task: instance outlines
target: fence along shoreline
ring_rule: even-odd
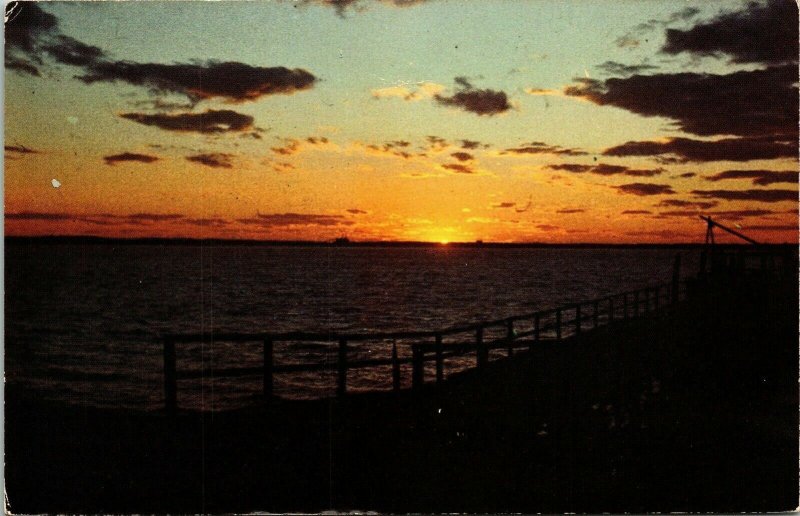
[[[169,334],[163,337],[164,409],[171,416],[178,411],[178,380],[262,376],[262,396],[266,403],[274,397],[274,378],[276,374],[323,371],[337,371],[336,396],[346,396],[348,370],[392,366],[391,387],[393,391],[401,391],[401,364],[411,364],[411,390],[419,390],[425,382],[425,362],[435,362],[435,383],[444,382],[445,358],[462,357],[475,353],[475,368],[481,369],[490,362],[490,351],[505,350],[507,358],[519,351],[532,352],[536,345],[543,342],[559,342],[615,323],[658,311],[680,301],[686,283],[680,281],[680,255],[676,255],[672,281],[535,312],[437,330],[392,332],[354,333],[261,332],[255,333],[214,332],[206,333]],[[262,343],[262,364],[258,366],[196,369],[187,371],[178,369],[176,345],[205,342]],[[282,364],[275,364],[274,347],[275,342],[321,342],[337,344],[335,361]],[[366,341],[391,342],[391,358],[348,359],[349,344]],[[399,356],[397,340],[428,340],[405,345],[411,349],[411,356]],[[443,338],[468,334],[466,340],[445,343]],[[487,339],[487,330],[502,331],[503,336]],[[530,328],[521,332],[514,324],[526,321]]]

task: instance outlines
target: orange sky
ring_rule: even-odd
[[[797,8],[792,1],[716,2],[682,9],[662,3],[509,1],[472,4],[432,0],[361,2],[338,9],[326,0],[297,4],[290,1],[225,5],[210,3],[29,3],[12,12],[6,33],[5,230],[7,235],[93,235],[117,237],[192,237],[323,240],[346,236],[353,240],[548,242],[702,242],[705,227],[697,215],[708,214],[763,242],[797,242]]]

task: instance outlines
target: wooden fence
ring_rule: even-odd
[[[531,351],[539,342],[578,338],[582,333],[657,311],[685,297],[676,273],[672,282],[563,306],[557,308],[435,331],[342,334],[293,332],[285,333],[212,333],[167,335],[163,337],[164,391],[165,410],[173,415],[178,407],[178,380],[229,377],[261,376],[265,401],[274,397],[274,375],[321,371],[336,371],[336,395],[343,396],[348,392],[348,371],[369,368],[391,366],[391,389],[401,390],[401,364],[411,364],[411,387],[418,390],[426,381],[425,362],[435,362],[435,383],[441,383],[444,379],[446,358],[464,357],[474,353],[475,367],[481,368],[487,365],[492,351],[499,351],[509,357],[518,352]],[[178,370],[175,346],[203,342],[223,342],[261,345],[263,360],[260,365],[248,367],[207,368],[199,370]],[[276,363],[274,349],[277,342],[296,342],[333,343],[337,346],[336,360],[310,363]],[[350,344],[368,341],[391,345],[391,356],[387,358],[363,358],[354,360],[349,358]],[[410,356],[399,356],[397,341],[412,341]]]

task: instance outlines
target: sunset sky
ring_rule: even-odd
[[[697,242],[703,239],[702,213],[762,241],[797,242],[798,10],[793,0],[758,2],[370,0],[277,0],[269,2],[58,2],[11,4],[7,9],[5,61],[5,230],[7,235],[79,235],[328,240],[345,235],[353,240],[568,242]]]

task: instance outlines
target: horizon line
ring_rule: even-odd
[[[538,241],[516,242],[486,241],[482,240],[441,242],[431,241],[401,240],[343,240],[338,239],[316,240],[265,239],[229,238],[211,237],[207,238],[187,237],[110,237],[91,235],[4,235],[4,241],[36,241],[57,243],[61,242],[108,243],[130,244],[143,243],[160,243],[176,245],[211,242],[215,243],[239,245],[244,244],[288,246],[366,247],[371,246],[397,247],[402,246],[427,247],[599,247],[693,247],[706,245],[703,241],[687,242],[545,242]],[[773,242],[760,245],[798,245],[798,242]],[[731,242],[716,245],[750,246],[746,243]]]

